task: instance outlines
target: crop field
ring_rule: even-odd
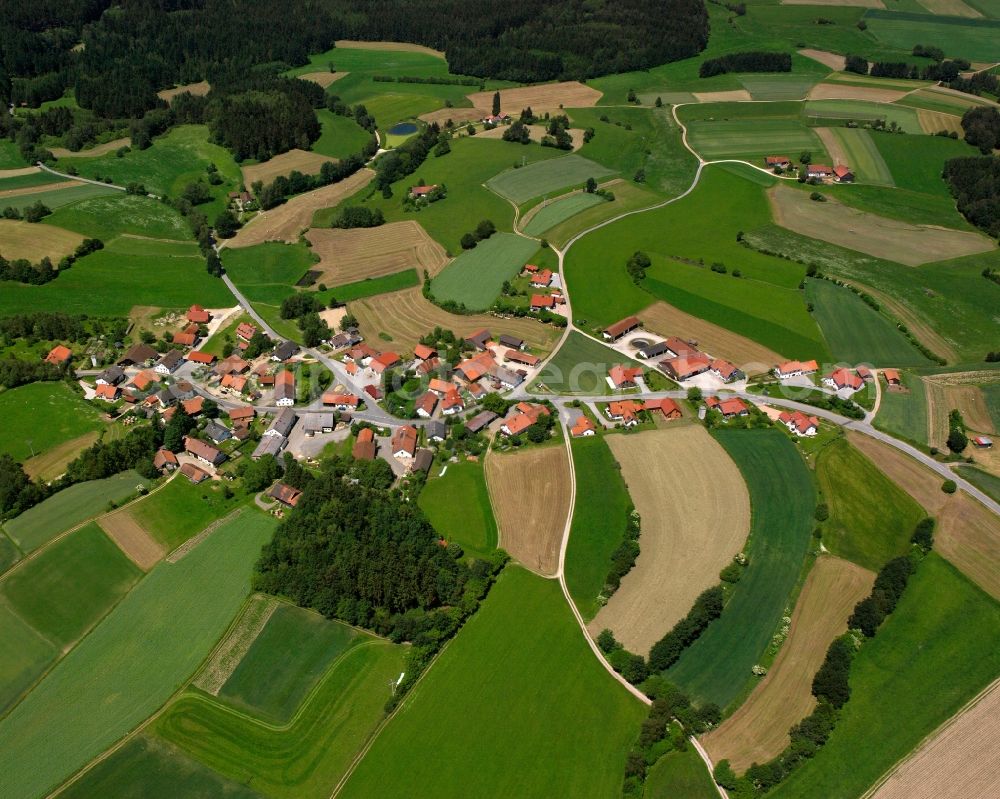
[[[933,553],[926,558],[912,578],[898,606],[873,639],[865,644],[854,660],[851,671],[851,698],[841,711],[838,723],[824,746],[771,793],[779,799],[822,796],[831,799],[854,799],[997,677],[1000,667],[1000,651],[993,645],[1000,632],[1000,606]]]
[[[508,566],[482,605],[406,699],[401,712],[390,721],[344,787],[341,797],[410,797],[416,784],[428,796],[603,797],[619,792],[626,755],[647,709],[611,680],[589,650],[555,581],[543,580],[517,566]],[[503,662],[503,679],[482,679]]]
[[[28,167],[23,170],[17,170],[15,174],[11,175],[0,172],[0,199],[24,189],[35,188],[49,184],[65,182],[63,178],[44,171],[36,167]]]
[[[892,323],[850,290],[825,280],[807,279],[805,293],[806,300],[814,305],[813,315],[825,337],[833,357],[837,360],[853,364],[865,363],[877,366],[924,366],[932,363],[911,344]]]
[[[1000,477],[985,471],[977,466],[963,465],[959,465],[954,468],[958,474],[996,501],[1000,502]],[[0,542],[0,548],[2,548],[2,542]]]
[[[836,164],[848,164],[860,181],[890,186],[894,185],[893,175],[886,164],[871,134],[866,130],[859,128],[844,128],[816,128],[817,132],[831,158]]]
[[[622,541],[627,514],[632,503],[617,462],[603,436],[571,439],[571,445],[576,477],[577,493],[573,511],[572,526],[565,559],[565,576],[568,589],[583,618],[589,621],[601,609],[597,599],[603,590],[610,567],[612,554]]]
[[[0,714],[5,713],[44,671],[47,666],[58,654],[58,648],[13,611],[5,602],[0,601],[0,635],[5,644],[0,649]]]
[[[977,501],[963,493],[952,496],[941,514],[935,540],[935,545],[940,554],[996,599],[1000,600],[1000,520]]]
[[[644,329],[665,337],[676,335],[684,339],[697,341],[700,349],[736,364],[749,375],[768,371],[774,364],[787,360],[784,356],[758,343],[724,328],[679,310],[665,302],[657,302],[637,314],[643,322]]]
[[[668,678],[700,700],[714,702],[723,708],[739,695],[752,676],[751,669],[764,652],[778,628],[791,592],[799,576],[812,532],[815,495],[810,475],[797,449],[787,436],[773,429],[758,431],[721,431],[715,436],[736,462],[749,489],[752,514],[750,539],[746,552],[750,561],[721,617],[710,626],[667,673]]]
[[[819,79],[819,75],[785,74],[742,74],[738,76],[741,83],[750,94],[753,100],[765,101],[803,100]]]
[[[262,212],[241,229],[229,243],[230,248],[250,247],[268,241],[296,242],[301,232],[312,225],[313,216],[317,210],[334,206],[368,184],[374,175],[372,170],[364,168],[341,181],[295,196],[276,208]]]
[[[88,236],[102,239],[105,243],[122,234],[131,234],[160,239],[191,240],[192,236],[190,228],[184,218],[172,208],[151,198],[117,192],[96,197],[82,198],[77,202],[54,209],[53,214],[43,220],[41,224],[50,224]]]
[[[220,518],[237,506],[239,499],[225,499],[221,486],[209,482],[196,487],[185,479],[176,478],[160,490],[129,507],[128,514],[158,543],[169,552],[203,529],[214,520]]]
[[[902,105],[891,104],[885,99],[884,90],[855,87],[844,87],[840,89],[834,84],[823,84],[833,90],[852,88],[855,94],[876,92],[875,96],[853,99],[812,99],[806,102],[803,112],[807,121],[817,124],[832,125],[854,121],[860,123],[883,118],[887,123],[896,122],[906,133],[921,134],[922,130],[915,110]]]
[[[663,756],[648,772],[643,796],[647,799],[672,799],[677,796],[686,799],[717,799],[718,791],[704,763],[692,746],[682,751],[672,751]]]
[[[560,394],[611,394],[611,389],[606,380],[609,368],[620,362],[633,367],[637,362],[628,359],[620,353],[576,331],[572,331],[554,356],[538,374],[538,384],[547,391]]]
[[[877,427],[907,440],[927,445],[928,427],[928,411],[925,384],[920,377],[908,372],[901,372],[901,378],[906,391],[890,391],[883,385],[881,405],[875,421]]]
[[[1000,62],[1000,21],[957,17],[946,17],[908,12],[870,11],[864,16],[869,31],[887,46],[905,50],[915,41],[934,41],[949,56],[959,56],[975,61]]]
[[[0,450],[9,454],[20,463],[84,436],[105,429],[99,411],[80,397],[63,382],[35,382],[0,393],[0,416],[5,422],[0,433]]]
[[[658,196],[634,183],[623,181],[612,181],[609,188],[615,195],[614,201],[610,202],[603,201],[573,215],[564,221],[555,224],[544,232],[544,237],[558,247],[564,247],[571,238],[581,231],[588,229],[599,223],[630,211],[649,207],[658,201]]]
[[[179,94],[188,93],[194,96],[206,96],[212,88],[207,81],[201,81],[186,84],[163,90],[157,92],[157,96],[165,101],[169,104],[172,99]]]
[[[94,158],[112,153],[125,146],[130,146],[131,142],[130,137],[122,137],[83,149],[75,151],[70,150],[66,148],[49,148],[56,159],[69,158]]]
[[[486,480],[500,533],[499,545],[526,567],[542,575],[554,575],[558,569],[560,545],[570,509],[570,478],[566,450],[561,444],[531,448],[513,453],[491,453],[486,460]]]
[[[540,207],[530,215],[526,224],[522,225],[523,232],[530,236],[540,236],[550,229],[583,211],[596,205],[605,204],[606,200],[594,194],[578,191],[566,197],[555,200],[544,206]]]
[[[439,273],[449,260],[442,246],[430,238],[417,221],[391,223],[374,228],[361,228],[348,230],[317,228],[310,229],[306,235],[313,253],[321,260],[310,268],[321,272],[316,281],[332,287],[396,273],[409,269],[416,269],[421,278],[425,271],[433,276]]]
[[[813,101],[854,101],[878,103],[892,103],[902,99],[907,95],[905,91],[883,85],[868,85],[843,82],[823,82],[815,86],[809,93],[808,98]]]
[[[704,158],[710,160],[737,158],[758,162],[768,155],[782,154],[786,151],[796,154],[806,151],[812,152],[814,159],[820,159],[824,153],[823,145],[815,132],[800,121],[792,119],[761,118],[705,120],[694,120],[688,123],[688,139],[692,147]]]
[[[307,80],[316,83],[325,89],[329,87],[334,82],[344,77],[350,73],[344,72],[321,71],[299,74],[297,77],[303,80]]]
[[[410,350],[420,339],[437,326],[455,331],[457,335],[465,335],[479,328],[487,327],[497,335],[507,333],[522,338],[536,354],[549,351],[560,334],[557,329],[528,318],[502,319],[486,314],[460,315],[450,314],[424,298],[419,288],[363,299],[348,304],[349,311],[357,317],[361,331],[371,339],[384,332],[401,350]]]
[[[744,546],[751,523],[750,497],[740,471],[727,453],[699,424],[626,435],[610,435],[605,438],[619,464],[634,505],[641,518],[640,554],[633,569],[622,579],[622,584],[588,626],[593,636],[608,627],[627,650],[643,655],[687,613],[700,593],[718,582],[718,574]]]
[[[272,182],[277,177],[290,175],[293,170],[306,175],[318,174],[324,163],[337,160],[329,156],[315,152],[298,149],[294,149],[273,157],[267,161],[241,167],[243,182],[247,187],[251,186],[254,182],[259,181],[266,185]]]
[[[614,171],[579,155],[569,155],[515,169],[509,169],[497,175],[486,182],[487,186],[501,196],[517,204],[575,184],[582,184],[590,177],[598,179],[614,174]]]
[[[464,252],[446,266],[431,282],[431,292],[438,301],[452,301],[474,310],[482,310],[490,307],[500,294],[502,284],[516,276],[538,248],[537,241],[513,234],[500,232],[481,242],[474,248]]]
[[[81,184],[72,180],[57,180],[43,183],[39,185],[30,185],[20,188],[0,189],[0,201],[22,204],[31,200],[31,195],[40,193],[55,192],[65,189],[71,189]],[[0,186],[4,183],[11,183],[15,184],[25,182],[24,178],[12,178],[2,182]]]
[[[437,532],[450,543],[455,542],[461,545],[466,554],[484,558],[497,547],[498,537],[497,526],[493,516],[482,466],[478,463],[467,462],[448,464],[445,476],[429,478],[417,501]]]
[[[941,799],[960,799],[967,796],[990,796],[1000,793],[1000,784],[996,767],[996,726],[1000,713],[1000,681],[995,681],[982,695],[947,722],[886,777],[871,795],[873,799],[911,799],[918,796],[937,797]]]
[[[823,544],[834,554],[852,561],[874,572],[890,559],[906,552],[915,526],[925,514],[918,504],[887,477],[868,459],[843,438],[829,444],[820,451],[816,466],[817,479],[825,501],[830,508],[830,519],[823,526]]]
[[[962,0],[917,0],[921,5],[933,14],[945,16],[957,16],[975,18],[984,16],[980,12]]]
[[[0,575],[7,571],[10,567],[20,559],[20,554],[13,542],[3,532],[0,528]]]
[[[942,481],[940,477],[914,459],[890,445],[855,431],[848,431],[847,436],[850,443],[870,459],[897,485],[901,488],[923,507],[928,514],[936,516],[945,505],[949,497],[940,490]]]
[[[981,234],[905,223],[870,213],[858,211],[828,198],[826,202],[813,202],[805,192],[779,186],[768,192],[776,223],[795,232],[835,244],[844,244],[855,250],[911,266],[987,252],[995,249],[993,242]]]
[[[131,508],[125,508],[99,518],[97,522],[105,533],[134,564],[144,571],[151,569],[166,553],[165,547],[158,542],[143,528],[137,523],[131,513]]]
[[[562,108],[578,108],[595,106],[601,98],[602,92],[577,81],[567,81],[500,90],[501,110],[516,118],[525,107],[531,107],[534,113],[540,116],[548,112],[552,114],[562,113]],[[484,115],[492,112],[493,91],[485,91],[466,95],[474,107],[481,110]]]
[[[315,264],[312,252],[305,245],[269,242],[251,247],[222,250],[222,257],[227,273],[244,294],[254,303],[261,302],[275,306],[280,305],[282,299],[295,293],[295,285]]]
[[[919,108],[917,112],[919,121],[924,132],[932,135],[941,131],[945,131],[949,133],[954,133],[960,138],[964,138],[964,131],[961,126],[961,118],[951,114]]]
[[[0,587],[7,603],[23,619],[33,626],[44,638],[64,648],[79,638],[113,607],[141,577],[141,571],[123,555],[96,524],[91,523],[57,542],[7,575]]]
[[[23,551],[30,552],[66,530],[102,512],[111,501],[118,502],[136,493],[138,486],[148,486],[150,482],[133,471],[127,471],[108,478],[78,483],[62,490],[11,520],[4,523],[5,531]]]
[[[28,206],[40,202],[54,211],[63,206],[94,197],[118,195],[125,193],[109,187],[72,181],[72,186],[68,180],[65,185],[61,183],[52,185],[62,188],[53,188],[43,191],[33,191],[29,193],[20,193],[3,199],[3,206],[11,206],[22,210]]]
[[[116,796],[122,799],[174,799],[178,796],[201,797],[217,797],[221,799],[260,799],[260,795],[249,788],[226,780],[218,774],[187,755],[180,749],[152,735],[140,734],[95,765],[59,794],[63,799],[91,799],[102,796]]]
[[[262,545],[272,534],[276,520],[255,512],[221,527],[178,562],[161,564],[148,574],[76,648],[72,650],[10,714],[0,721],[0,743],[10,759],[5,775],[6,790],[20,797],[48,792],[153,713],[183,684],[219,638],[248,594],[251,570]]]
[[[3,219],[0,223],[0,253],[6,258],[12,260],[24,258],[36,262],[47,257],[55,264],[63,257],[71,254],[82,241],[84,237],[77,233],[50,225],[41,226],[23,221]]]
[[[823,662],[829,643],[846,630],[847,621],[856,603],[869,594],[874,581],[874,574],[850,562],[834,557],[823,556],[817,559],[806,580],[791,618],[790,632],[768,673],[736,712],[703,738],[702,742],[714,762],[727,758],[736,772],[741,773],[754,763],[765,763],[780,754],[789,743],[788,730],[811,712],[816,703],[811,691],[812,678]]]

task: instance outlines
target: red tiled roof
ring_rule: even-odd
[[[641,321],[635,316],[630,316],[604,329],[606,330],[603,332],[612,338],[616,338],[622,335],[629,330],[639,326]]]
[[[510,349],[506,351],[504,356],[505,360],[511,361],[524,364],[528,366],[535,366],[542,360],[536,356],[516,350]]]
[[[186,316],[189,321],[200,324],[208,322],[211,318],[209,313],[199,305],[192,305],[188,311]]]
[[[433,348],[422,344],[417,344],[414,348],[414,356],[418,359],[423,360],[427,360],[434,357],[437,351]]]
[[[531,296],[530,304],[531,308],[554,308],[556,303],[554,298],[552,296],[535,294]]]
[[[254,325],[244,322],[238,325],[236,329],[236,336],[248,341],[256,334],[257,329]]]
[[[526,414],[518,412],[509,418],[505,420],[502,426],[508,431],[509,435],[514,436],[518,435],[532,425],[536,421]]]
[[[190,333],[181,331],[174,334],[172,339],[172,343],[189,347],[194,345],[197,340],[197,335],[194,333]]]
[[[255,415],[255,411],[252,406],[236,407],[229,410],[229,416],[234,421],[244,419],[249,420],[253,419]]]
[[[196,415],[202,412],[204,404],[204,397],[196,396],[182,403],[185,411],[190,415]]]
[[[571,435],[575,437],[580,436],[587,432],[596,430],[594,423],[587,417],[582,415],[581,415],[571,429]]]
[[[620,364],[615,364],[609,371],[609,376],[615,388],[620,388],[624,386],[633,386],[637,378],[642,376],[644,370],[640,367],[626,367]]]
[[[833,382],[835,387],[839,389],[846,388],[851,388],[857,390],[864,386],[864,380],[854,372],[842,367],[835,370],[831,373],[830,378]]]
[[[428,391],[419,398],[415,404],[415,410],[422,411],[429,416],[432,415],[437,405],[438,399],[437,395],[430,391]]]
[[[96,396],[107,401],[113,401],[117,399],[121,391],[115,386],[108,384],[98,384],[95,389]]]
[[[61,364],[70,360],[72,356],[72,353],[70,349],[62,345],[57,345],[50,350],[45,359],[46,362],[56,364]]]
[[[392,437],[391,445],[393,454],[402,451],[412,456],[415,452],[417,441],[417,431],[414,426],[406,425],[399,428]]]
[[[345,405],[353,407],[357,407],[360,401],[359,397],[351,393],[347,393],[325,392],[322,396],[322,405]]]
[[[657,399],[647,400],[643,405],[643,410],[652,411],[659,410],[668,418],[674,418],[682,415],[681,409],[677,402],[669,398]]]
[[[375,371],[380,373],[386,369],[400,362],[401,360],[400,356],[393,352],[383,352],[373,357],[369,365]]]
[[[185,357],[186,360],[202,364],[212,364],[215,360],[215,356],[211,354],[200,351],[192,350]]]

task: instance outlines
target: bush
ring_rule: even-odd
[[[854,650],[853,644],[849,637],[843,636],[834,640],[829,647],[824,662],[814,677],[811,691],[817,699],[826,701],[835,708],[840,708],[850,699],[850,689],[848,681]]]
[[[652,646],[649,656],[649,665],[651,672],[663,672],[676,662],[685,648],[695,641],[714,619],[721,615],[723,607],[723,590],[721,586],[714,586],[700,594],[689,613],[675,625],[673,629]]]
[[[933,546],[933,533],[935,526],[935,519],[928,517],[920,521],[917,525],[911,538],[911,542],[920,548],[925,553],[929,552]]]

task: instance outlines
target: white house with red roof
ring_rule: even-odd
[[[852,370],[842,367],[836,369],[831,373],[823,378],[822,382],[836,389],[838,392],[843,391],[856,392],[864,387],[864,381],[862,377]]]
[[[818,431],[819,421],[817,417],[813,416],[808,416],[800,411],[795,411],[790,412],[786,411],[781,413],[778,418],[779,422],[783,424],[795,435],[801,437],[811,437],[816,435]]]

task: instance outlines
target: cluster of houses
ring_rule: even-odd
[[[805,168],[806,179],[830,180],[840,183],[852,183],[856,177],[847,165],[836,165],[832,167],[821,164],[807,164]],[[776,156],[765,156],[764,163],[770,170],[778,169],[782,171],[792,170],[796,166],[789,157],[781,155]]]
[[[526,264],[523,269],[521,275],[528,278],[531,289],[537,293],[532,293],[529,304],[529,309],[534,312],[542,311],[557,312],[566,305],[566,300],[562,290],[558,275],[546,268],[541,268],[533,264]]]
[[[609,402],[605,411],[608,418],[612,421],[620,423],[626,428],[636,426],[640,422],[639,412],[661,413],[664,419],[669,420],[681,418],[682,414],[681,408],[675,400],[669,398],[640,401],[629,399]],[[574,426],[570,433],[577,435],[572,431],[577,428]],[[581,435],[588,435],[584,431]]]

